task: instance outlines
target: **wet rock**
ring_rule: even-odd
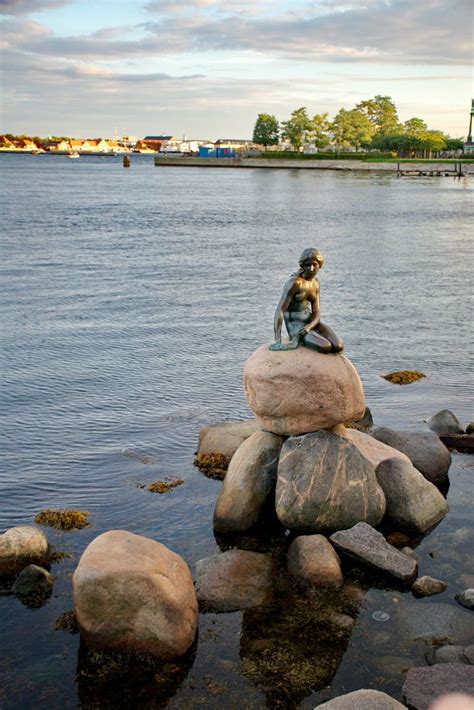
[[[463,434],[464,430],[459,420],[450,410],[445,409],[438,412],[430,418],[427,422],[429,429],[437,434]]]
[[[443,434],[439,435],[440,440],[448,449],[457,451],[461,453],[472,454],[474,453],[474,436],[471,434],[446,435]]]
[[[350,616],[346,614],[334,612],[329,614],[327,618],[330,623],[337,628],[340,632],[347,633],[351,632],[355,624],[355,619]]]
[[[283,444],[280,457],[276,490],[276,512],[281,523],[290,529],[306,532],[321,532],[345,529],[361,521],[377,525],[381,520],[385,511],[385,499],[382,490],[376,480],[374,468],[346,438],[323,431],[299,437],[292,437]]]
[[[52,590],[54,582],[54,577],[49,571],[37,565],[32,564],[25,567],[16,579],[12,588],[12,592],[22,600],[33,600],[48,597]]]
[[[375,665],[381,674],[385,677],[388,675],[392,676],[404,676],[405,674],[414,664],[412,659],[408,657],[391,655],[387,654],[387,655],[378,656],[374,659]]]
[[[425,658],[429,666],[430,665],[434,665],[438,663],[461,663],[468,664],[469,662],[465,656],[462,646],[447,645],[430,648],[425,654]]]
[[[328,428],[345,421],[361,419],[365,411],[365,403],[362,385],[356,370],[347,357],[341,353],[328,356],[303,347],[287,351],[270,351],[267,345],[263,345],[249,357],[244,367],[244,385],[248,404],[264,429],[280,435],[297,435]]]
[[[449,510],[446,500],[435,486],[431,483],[408,461],[402,461],[398,459],[391,459],[381,462],[376,470],[377,480],[384,492],[386,501],[386,516],[389,522],[397,527],[419,533],[425,533],[442,520]]]
[[[426,603],[412,599],[411,601],[405,600],[400,605],[400,622],[402,633],[407,634],[414,640],[419,640],[435,642],[444,641],[456,645],[468,642],[474,633],[474,620],[469,612],[453,605],[441,602],[430,601]]]
[[[344,422],[344,426],[347,428],[353,429],[364,432],[368,432],[372,428],[374,423],[371,411],[367,406],[364,413],[362,418],[356,421],[352,420]]]
[[[10,529],[0,535],[0,574],[8,574],[16,572],[20,570],[29,564],[43,564],[48,560],[49,554],[49,546],[48,541],[45,535],[39,528],[32,526],[19,526]]]
[[[196,593],[199,602],[204,611],[229,612],[259,606],[270,601],[272,597],[272,585],[274,570],[274,564],[271,555],[239,550],[230,550],[221,554],[203,559],[196,563]]]
[[[467,425],[466,430],[466,434],[470,435],[474,434],[474,422],[471,422]]]
[[[374,438],[402,452],[408,456],[415,468],[419,470],[427,480],[436,485],[440,485],[446,480],[449,467],[451,463],[451,456],[448,450],[434,432],[395,431],[384,427],[378,427],[372,433]]]
[[[353,604],[359,606],[363,601],[366,595],[366,591],[362,588],[355,584],[346,584],[343,591],[346,598]]]
[[[378,570],[406,583],[410,583],[416,575],[418,565],[415,561],[388,544],[382,534],[367,524],[362,522],[347,530],[342,530],[331,535],[330,540],[340,551]]]
[[[229,461],[241,444],[250,436],[261,429],[255,419],[250,420],[218,423],[204,427],[199,434],[198,454],[221,454]]]
[[[388,543],[396,547],[400,548],[406,546],[410,541],[410,536],[404,533],[397,531],[392,531],[385,536]]]
[[[351,441],[358,449],[362,455],[370,461],[375,469],[383,461],[396,458],[410,463],[410,459],[402,452],[375,439],[370,435],[359,431],[348,429],[343,430],[339,429],[339,433]]]
[[[418,562],[419,561],[419,557],[417,553],[410,547],[406,546],[401,549],[402,553],[407,555],[413,559]]]
[[[338,588],[342,586],[343,580],[339,558],[333,547],[324,536],[320,535],[298,536],[292,543],[288,551],[288,568],[292,575],[301,582],[320,588]]]
[[[76,618],[82,636],[90,648],[114,651],[145,652],[161,660],[170,660],[184,654],[194,641],[198,620],[198,608],[190,570],[184,560],[159,542],[121,530],[112,530],[97,537],[86,549],[73,576],[73,588]]]
[[[320,705],[316,706],[315,710],[405,710],[406,707],[390,696],[380,691],[369,689],[361,689],[333,699]]]
[[[241,532],[247,530],[257,522],[266,501],[275,488],[278,460],[283,438],[267,432],[259,431],[253,434],[243,442],[234,455],[231,461],[216,504],[214,515],[214,528],[221,532]]]
[[[474,610],[474,589],[467,589],[462,592],[458,593],[455,597],[456,601],[467,609]]]
[[[428,710],[436,698],[448,693],[465,693],[470,694],[474,693],[474,667],[453,663],[442,663],[430,667],[414,668],[408,671],[402,691],[404,699],[408,706],[416,710]]]
[[[461,575],[457,577],[456,582],[457,586],[462,588],[463,587],[470,588],[474,587],[474,574],[461,574]]]
[[[447,583],[441,580],[438,580],[426,575],[417,579],[412,586],[411,590],[414,595],[415,596],[420,598],[430,596],[441,593],[447,589]]]

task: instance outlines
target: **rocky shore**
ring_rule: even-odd
[[[422,431],[397,431],[373,425],[359,377],[346,355],[323,355],[303,349],[273,352],[262,346],[249,358],[244,370],[244,386],[255,420],[207,426],[200,434],[198,456],[215,456],[228,467],[214,509],[213,528],[221,551],[198,561],[192,570],[181,556],[157,541],[123,530],[111,530],[96,537],[85,549],[73,575],[74,624],[81,634],[84,662],[91,673],[111,667],[124,673],[131,662],[162,668],[171,662],[187,664],[194,650],[201,615],[243,612],[242,665],[249,678],[271,677],[282,693],[276,677],[293,664],[289,648],[300,648],[303,657],[297,659],[301,674],[290,681],[292,697],[304,697],[313,686],[322,687],[332,678],[344,654],[369,587],[380,584],[394,591],[399,627],[405,627],[415,643],[426,643],[425,665],[408,669],[403,688],[404,705],[383,692],[363,688],[318,706],[330,709],[410,707],[422,710],[445,690],[473,693],[474,591],[471,585],[449,590],[446,581],[428,575],[414,548],[450,513],[445,495],[452,455],[441,440],[448,435],[473,437],[471,424],[465,429],[452,413],[444,410],[433,416]],[[45,533],[37,526],[14,527],[0,536],[0,573],[11,592],[27,605],[40,606],[53,592],[55,578],[50,572],[52,550]],[[317,637],[334,648],[331,660],[305,665],[303,660]],[[423,605],[422,598],[448,593],[452,601]],[[270,613],[275,637],[262,635]],[[433,555],[450,554],[448,537],[442,550],[434,549]],[[416,607],[405,604],[403,594],[410,590]],[[383,622],[388,613],[374,610],[373,618]],[[474,542],[473,530],[466,530],[466,538]]]

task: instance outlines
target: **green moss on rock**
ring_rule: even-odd
[[[78,530],[89,526],[89,513],[85,511],[73,510],[57,510],[45,509],[36,515],[35,522],[40,525],[44,525],[67,531],[74,530]]]
[[[384,379],[394,384],[403,385],[410,384],[426,377],[426,375],[419,371],[403,370],[381,375]]]
[[[201,472],[209,478],[217,480],[224,480],[230,460],[222,454],[218,453],[201,453],[196,456],[193,463]]]

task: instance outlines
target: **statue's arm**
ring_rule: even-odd
[[[280,299],[275,312],[274,321],[274,335],[276,343],[281,341],[281,332],[284,315],[290,304],[292,299],[298,288],[295,277],[290,277],[285,285]]]

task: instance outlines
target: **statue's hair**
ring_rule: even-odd
[[[315,261],[319,263],[320,269],[324,264],[324,258],[318,249],[314,248],[306,248],[302,253],[299,260],[300,267],[307,263]]]

